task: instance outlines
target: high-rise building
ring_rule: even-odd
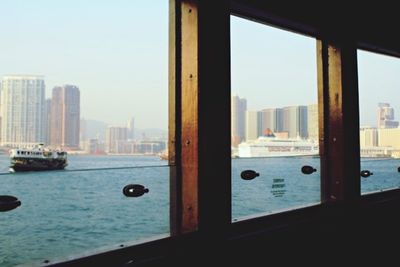
[[[255,111],[251,111],[247,110],[246,113],[246,126],[245,137],[246,141],[252,140],[256,140],[261,134],[262,136],[261,117],[261,112]]]
[[[276,116],[276,109],[272,108],[267,108],[269,109],[264,109],[260,111],[260,117],[261,124],[260,126],[261,130],[261,134],[264,134],[266,131],[268,129],[274,132],[276,132],[276,121],[277,123]]]
[[[46,99],[45,112],[45,117],[44,121],[45,127],[44,126],[45,132],[45,137],[44,141],[46,145],[49,145],[50,143],[50,132],[51,126],[50,128],[51,122],[51,99]]]
[[[318,106],[317,104],[307,105],[307,113],[308,133],[308,138],[314,140],[318,140],[319,130]]]
[[[128,135],[128,139],[129,139],[133,140],[134,138],[134,118],[132,117],[127,121]]]
[[[284,120],[284,112],[283,108],[276,108],[275,111],[275,132],[283,132],[284,130],[283,122]]]
[[[87,139],[87,140],[83,142],[83,146],[82,146],[85,152],[89,154],[101,154],[105,152],[103,150],[102,152],[101,144],[98,139]]]
[[[363,148],[375,147],[378,146],[378,132],[377,128],[369,127],[365,127],[360,129],[360,147]]]
[[[70,148],[79,148],[80,122],[80,93],[79,88],[73,85],[65,85],[63,86],[58,86],[53,88],[51,106],[51,125],[50,144],[53,146],[60,146]]]
[[[126,127],[109,126],[107,129],[106,134],[106,152],[109,153],[119,153],[122,151],[121,150],[120,146],[126,142],[128,138],[128,128]]]
[[[307,106],[290,106],[283,108],[283,127],[282,131],[288,133],[289,138],[308,138],[308,133],[307,110]]]
[[[399,126],[399,122],[394,120],[394,108],[389,106],[391,105],[388,103],[379,103],[378,106],[378,128],[396,128]]]
[[[380,128],[382,129],[378,129],[378,146],[381,147],[392,147],[396,149],[400,149],[400,128]]]
[[[1,126],[1,139],[3,145],[12,146],[32,145],[38,143],[43,143],[45,140],[45,84],[43,76],[29,75],[12,75],[3,77],[1,96],[1,115],[2,119]]]
[[[244,140],[245,136],[245,127],[246,123],[245,116],[245,112],[247,109],[247,101],[245,98],[241,98],[237,95],[233,95],[231,98],[231,142],[233,146],[237,146],[240,142]]]

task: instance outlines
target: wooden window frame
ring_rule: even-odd
[[[360,196],[360,164],[357,53],[358,48],[370,51],[398,56],[400,53],[374,40],[358,40],[349,38],[345,23],[337,25],[338,30],[329,25],[317,25],[297,18],[295,13],[288,12],[287,17],[278,15],[285,8],[266,3],[260,0],[219,0],[170,0],[169,49],[169,128],[170,200],[170,236],[148,242],[61,263],[56,266],[89,266],[97,264],[150,266],[157,263],[163,263],[184,253],[194,253],[199,250],[212,254],[213,249],[237,242],[249,236],[277,233],[286,227],[320,219],[327,214],[332,216],[385,202],[400,201],[400,190],[396,189],[374,194]],[[319,111],[319,137],[321,160],[321,204],[313,206],[232,223],[231,218],[231,203],[230,98],[230,18],[231,14],[316,38],[317,48],[318,101]]]

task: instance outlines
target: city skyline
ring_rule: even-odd
[[[277,134],[283,138],[292,139],[301,139],[318,140],[318,104],[277,107],[269,107],[258,110],[247,109],[247,99],[236,94],[231,97],[231,124],[232,128],[231,137],[231,145],[236,148],[241,142],[245,142],[255,140],[259,137],[269,133]]]
[[[159,153],[166,148],[166,138],[145,139],[135,139],[134,136],[137,131],[135,127],[135,120],[132,116],[127,120],[125,126],[107,126],[105,135],[106,139],[102,140],[97,136],[91,139],[88,135],[88,122],[80,118],[80,104],[81,100],[79,86],[73,85],[55,86],[52,90],[51,98],[45,98],[45,82],[43,76],[10,75],[5,77],[1,80],[0,109],[0,144],[2,148],[9,147],[29,147],[41,144],[54,148],[60,148],[70,151],[82,151],[79,153],[98,154],[154,154]]]
[[[106,123],[123,125],[127,116],[135,116],[136,127],[168,129],[168,1],[134,1],[120,0],[117,5],[111,2],[99,1],[94,5],[87,1],[53,1],[5,0],[0,2],[0,8],[7,11],[0,18],[0,24],[8,26],[2,28],[5,39],[0,44],[0,75],[31,73],[45,75],[47,96],[54,86],[73,83],[80,86],[82,97],[82,118],[105,121]],[[315,103],[317,98],[316,39],[240,18],[231,16],[232,93],[236,92],[247,97],[252,109],[258,109],[275,103],[284,106]],[[400,68],[400,61],[396,58],[358,50],[360,101],[360,125],[376,125],[375,110],[369,110],[378,102],[389,102],[396,97],[400,83],[396,74]],[[400,103],[391,103],[396,110],[400,110]]]

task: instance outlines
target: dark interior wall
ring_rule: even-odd
[[[399,21],[398,10],[394,4],[384,2],[369,5],[364,3],[358,5],[354,3],[345,3],[320,1],[316,3],[315,1],[270,1],[248,0],[235,0],[231,2],[233,13],[246,17],[272,24],[276,26],[285,28],[319,37],[330,36],[347,40],[353,40],[357,42],[360,48],[376,51],[380,51],[382,53],[400,56],[400,40],[397,36]]]
[[[400,220],[398,212],[400,203],[399,199],[384,202],[350,208],[336,207],[327,207],[323,209],[314,217],[299,223],[293,222],[281,230],[259,232],[245,238],[236,240],[229,245],[228,259],[239,266],[267,266],[270,262],[278,264],[283,263],[290,264],[293,260],[297,266],[317,265],[321,266],[333,264],[344,266],[348,264],[374,264],[378,266],[384,266],[398,262],[398,248],[397,244],[400,239]]]
[[[135,264],[122,266],[274,266],[325,266],[336,265],[341,266],[366,264],[378,266],[397,265],[398,257],[398,248],[397,244],[400,239],[400,219],[397,213],[400,202],[397,198],[388,201],[358,204],[351,208],[339,205],[313,209],[305,215],[295,215],[291,218],[285,218],[286,223],[277,227],[272,227],[276,222],[261,221],[236,227],[235,232],[236,237],[225,242],[215,243],[199,235],[187,236],[178,240],[167,249],[161,249],[165,252],[163,257],[155,257],[150,261],[143,261]],[[246,228],[247,234],[239,233]],[[253,228],[252,234],[248,232],[249,228]]]

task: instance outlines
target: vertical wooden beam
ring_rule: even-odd
[[[181,8],[181,91],[182,98],[181,101],[181,118],[182,122],[181,133],[181,150],[182,190],[182,212],[181,233],[185,233],[197,230],[199,221],[198,214],[198,190],[199,170],[198,147],[199,143],[198,126],[198,97],[199,91],[198,54],[198,1],[182,1]]]
[[[359,118],[358,97],[357,52],[356,47],[347,43],[335,43],[324,40],[317,40],[319,103],[322,104],[320,111],[320,132],[321,162],[323,168],[321,187],[322,202],[343,201],[349,202],[357,199],[360,195],[360,159],[359,136]]]
[[[318,115],[319,137],[319,144],[321,167],[321,201],[324,202],[329,199],[330,191],[329,164],[329,160],[327,156],[329,150],[326,140],[329,140],[328,131],[324,131],[328,125],[329,120],[327,119],[329,115],[328,103],[328,99],[329,93],[324,91],[328,91],[328,77],[327,66],[327,50],[323,45],[322,41],[317,40],[317,68],[318,102]]]
[[[169,127],[168,136],[168,158],[170,169],[170,231],[171,235],[176,235],[179,231],[181,223],[182,206],[181,199],[182,190],[181,189],[181,173],[179,168],[181,160],[180,153],[175,153],[180,150],[180,142],[176,142],[180,139],[181,118],[180,113],[181,92],[180,87],[181,68],[180,55],[180,5],[178,0],[169,0],[169,81],[169,119],[168,123]]]
[[[176,195],[171,197],[171,205],[177,206],[171,208],[171,230],[173,234],[187,233],[199,230],[206,236],[220,236],[223,231],[227,229],[231,221],[231,191],[230,124],[230,20],[229,1],[193,0],[176,1],[175,12],[175,34],[175,45],[180,47],[172,52],[177,53],[174,69],[178,74],[175,78],[180,80],[174,84],[172,75],[170,75],[170,85],[175,86],[175,99],[180,109],[175,110],[176,148],[177,177],[173,182],[171,193]]]

